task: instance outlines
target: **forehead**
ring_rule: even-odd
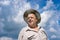
[[[35,17],[35,14],[31,13],[32,14],[28,14],[28,17]]]

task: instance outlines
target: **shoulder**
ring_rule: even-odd
[[[19,35],[23,35],[24,33],[27,29],[27,27],[24,27],[20,30]]]
[[[40,30],[43,35],[47,37],[47,36],[46,32],[44,28],[41,28]]]
[[[23,27],[20,32],[25,32],[28,28],[29,27]]]
[[[41,27],[40,31],[41,33],[46,35],[46,33],[45,29]]]
[[[48,40],[48,38],[46,32],[44,28],[39,29],[41,30],[42,35],[43,39]]]
[[[45,31],[45,29],[41,27],[40,29],[41,31]]]

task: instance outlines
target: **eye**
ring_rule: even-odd
[[[27,19],[31,19],[30,18],[32,19],[34,17],[27,17]]]
[[[32,16],[31,18],[33,18]]]

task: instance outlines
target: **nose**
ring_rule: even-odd
[[[28,19],[33,19],[31,17]]]
[[[30,17],[29,16],[28,21],[31,21],[32,18]]]

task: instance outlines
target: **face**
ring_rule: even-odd
[[[30,27],[35,27],[33,26],[37,24],[37,20],[35,15],[33,14],[28,14],[27,21],[27,22]]]

